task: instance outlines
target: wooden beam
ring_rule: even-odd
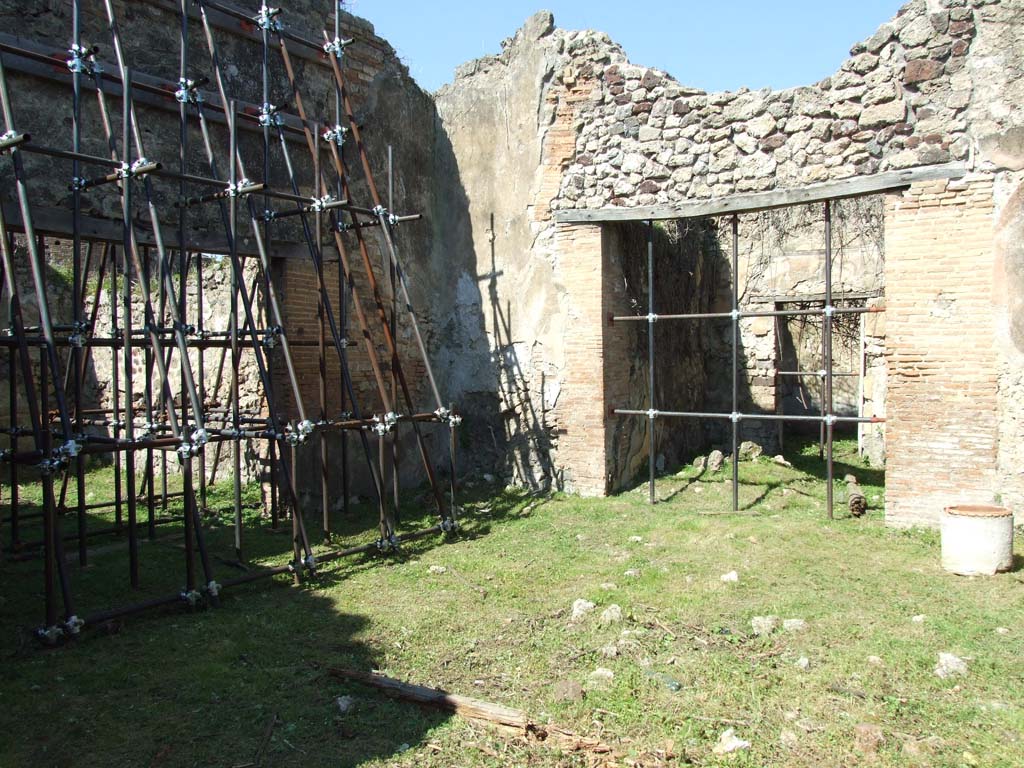
[[[772,190],[767,192],[739,194],[666,206],[616,207],[586,210],[580,209],[555,210],[553,217],[557,223],[596,223],[695,218],[754,212],[804,204],[876,194],[908,187],[914,182],[962,178],[968,170],[962,162],[912,168],[807,185],[802,187]]]
[[[216,8],[206,8],[206,13],[212,27],[257,44],[262,44],[262,34],[254,21],[244,22]],[[309,39],[314,43],[313,47],[300,44],[289,48],[289,53],[295,58],[300,58],[329,70],[330,66],[324,57],[322,49],[316,43],[316,34]],[[177,0],[144,0],[145,4],[167,12],[176,18],[180,18],[180,7]],[[198,22],[201,18],[200,10],[191,5],[188,9],[189,20]],[[333,25],[333,16],[325,16],[321,26]],[[272,43],[275,47],[277,43],[275,38]],[[230,7],[231,3],[222,3]],[[253,17],[257,9],[253,9]],[[205,53],[205,43],[202,47]],[[241,8],[235,8],[240,12]]]
[[[825,301],[825,293],[768,294],[752,294],[748,301],[760,303],[787,303],[818,302]],[[872,290],[842,292],[836,291],[831,294],[834,301],[864,300],[881,297],[884,292],[880,289],[870,289]]]
[[[364,672],[350,669],[332,668],[327,671],[334,678],[348,682],[353,682],[377,689],[389,697],[449,712],[471,721],[493,726],[504,732],[547,744],[565,751],[610,754],[613,750],[609,745],[596,738],[583,736],[552,724],[537,724],[521,711],[490,702],[449,693],[445,691],[408,683],[373,672]]]
[[[454,694],[440,690],[403,682],[374,672],[365,672],[341,668],[333,668],[328,671],[334,677],[372,687],[391,697],[408,701],[453,713],[467,719],[493,724],[500,727],[513,729],[523,736],[533,724],[523,712],[497,704]]]
[[[38,234],[49,237],[69,239],[73,236],[72,215],[70,211],[60,208],[33,206],[32,211],[33,223]],[[123,243],[123,225],[120,220],[104,219],[83,215],[80,220],[80,236],[84,241],[118,243]],[[214,235],[204,232],[189,233],[186,243],[188,251],[195,252],[227,255],[230,251],[226,238],[222,235]],[[305,242],[277,240],[268,244],[267,251],[272,259],[311,259],[308,246]],[[2,202],[3,214],[10,229],[15,232],[24,232],[20,208],[12,202]],[[237,251],[240,256],[246,257],[258,255],[254,238],[239,231]],[[140,245],[155,247],[155,240],[148,221],[136,225],[136,235]],[[173,226],[163,226],[162,231],[164,246],[170,250],[178,249],[178,229]],[[338,258],[334,246],[324,245],[322,257],[325,263],[337,262]]]
[[[72,76],[67,67],[60,63],[66,54],[52,46],[0,32],[0,48],[8,52],[4,65],[12,71],[46,80],[64,86],[70,90],[72,83]],[[133,93],[133,102],[179,115],[179,106],[174,94],[178,87],[177,83],[140,72],[132,72],[132,78],[136,87]],[[111,98],[120,100],[122,89],[116,64],[100,60],[104,75],[104,93]],[[284,125],[286,140],[305,146],[305,139],[301,120],[293,114],[283,111],[278,113]],[[211,90],[202,90],[201,95],[206,106],[205,115],[208,122],[226,126],[218,94]],[[260,105],[242,100],[235,100],[240,113],[251,117],[260,113]],[[254,119],[242,119],[237,122],[238,130],[262,135],[262,129]],[[93,77],[82,77],[82,89],[95,92],[96,86]],[[148,89],[137,87],[149,85]]]

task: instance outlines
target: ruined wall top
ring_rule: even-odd
[[[1024,93],[1024,0],[911,0],[872,36],[851,48],[851,55],[833,76],[813,85],[776,91],[768,89],[710,93],[680,84],[664,72],[630,63],[619,46],[602,33],[556,30],[548,13],[539,14],[503,46],[503,53],[465,64],[448,90],[470,87],[474,79],[493,79],[526,44],[547,46],[552,62],[547,98],[574,97],[575,151],[567,159],[552,209],[651,205],[787,187],[921,165],[962,161],[972,170],[1019,170],[1024,168],[1024,115],[1019,107]]]

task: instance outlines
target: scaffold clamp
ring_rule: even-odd
[[[323,133],[322,137],[326,142],[333,143],[340,147],[343,145],[347,137],[349,129],[338,124],[337,124],[332,128],[328,129]]]
[[[377,205],[372,210],[373,214],[386,221],[393,227],[396,226],[400,223],[400,218],[395,214],[390,212],[382,205]]]
[[[278,341],[278,337],[282,332],[281,326],[274,326],[265,330],[262,342],[263,346],[267,349],[272,349],[276,348]]]
[[[286,432],[286,439],[290,444],[295,445],[305,443],[309,436],[313,433],[315,428],[313,423],[310,420],[306,419],[299,422],[295,425],[288,425]]]
[[[58,455],[69,459],[77,457],[81,450],[81,445],[74,440],[68,440],[57,451]]]
[[[175,98],[180,103],[184,103],[199,104],[203,102],[203,98],[202,94],[198,89],[198,82],[191,79],[179,78],[178,84],[178,88],[175,92]]]
[[[277,111],[281,108],[269,103],[264,103],[261,107],[259,118],[259,125],[266,127],[271,126],[279,126],[283,124],[283,120],[281,116]]]
[[[336,36],[333,40],[328,42],[323,45],[324,52],[329,55],[333,55],[340,60],[344,54],[344,49],[354,41],[351,39],[343,39]]]
[[[444,407],[440,407],[433,413],[437,417],[439,421],[446,424],[450,427],[455,427],[462,423],[462,417],[454,413],[449,409]]]
[[[68,69],[73,73],[84,73],[91,74],[93,70],[87,59],[93,55],[96,50],[87,48],[78,44],[73,44],[68,51],[70,55],[66,62]]]
[[[158,164],[153,163],[144,157],[140,157],[130,164],[122,162],[117,170],[117,177],[123,180],[131,178],[144,176],[151,171],[158,168]]]
[[[22,133],[12,128],[4,132],[0,137],[0,154],[3,154],[14,147],[30,138],[27,134]]]
[[[398,423],[399,418],[399,414],[392,412],[388,412],[382,416],[376,415],[373,418],[374,425],[372,430],[380,436],[382,436],[392,431]]]
[[[314,212],[322,212],[328,208],[326,207],[337,199],[330,195],[324,195],[326,196],[312,198],[310,208]]]
[[[229,183],[226,188],[227,195],[230,197],[237,197],[249,194],[254,191],[256,186],[248,178],[244,178],[234,183],[235,184]]]
[[[209,432],[204,428],[197,428],[191,435],[193,455],[197,454],[209,441]]]
[[[282,8],[273,8],[264,4],[257,15],[254,20],[259,28],[277,32],[283,31],[284,28],[283,23],[276,17],[282,12]]]

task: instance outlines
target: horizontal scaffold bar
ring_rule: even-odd
[[[703,313],[669,314],[658,314],[654,313],[641,315],[610,316],[610,320],[614,322],[656,322],[670,320],[739,319],[765,317],[824,316],[822,317],[845,314],[866,314],[884,312],[885,306],[861,307],[845,307],[827,306],[822,308],[791,310],[738,311]]]
[[[615,409],[611,412],[615,415],[634,416],[641,416],[647,418],[675,418],[718,419],[738,422],[747,420],[770,421],[782,421],[827,423],[885,423],[885,417],[857,417],[831,416],[794,415],[778,414],[757,414],[652,410]]]

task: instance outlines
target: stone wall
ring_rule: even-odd
[[[583,486],[603,486],[603,458],[599,466],[568,447],[571,463],[554,461],[554,452],[561,449],[566,417],[577,421],[581,430],[596,429],[604,420],[600,406],[590,415],[594,401],[589,386],[567,381],[567,358],[600,341],[600,291],[576,303],[593,270],[600,281],[600,241],[586,232],[564,243],[551,223],[548,205],[561,182],[561,170],[574,151],[576,136],[566,119],[576,108],[577,93],[567,88],[558,100],[549,100],[548,80],[558,60],[550,14],[539,14],[517,33],[501,56],[484,58],[463,67],[455,83],[436,94],[437,112],[457,163],[454,170],[469,212],[461,223],[448,216],[443,220],[465,235],[459,245],[468,258],[451,265],[451,278],[460,288],[451,326],[458,327],[459,355],[450,357],[448,377],[464,405],[500,415],[496,424],[473,414],[476,434],[471,436],[507,479],[538,488],[564,482],[558,465],[574,467],[569,473]],[[599,323],[592,338],[588,329],[593,321]]]
[[[851,56],[834,75],[810,87],[711,94],[676,82],[664,73],[628,62],[621,49],[602,33],[556,30],[548,14],[535,17],[495,55],[467,65],[437,97],[444,126],[453,138],[472,217],[487,216],[482,201],[501,197],[509,186],[517,190],[503,231],[515,232],[514,251],[496,265],[519,276],[503,293],[514,308],[517,289],[534,285],[520,278],[550,263],[560,302],[552,303],[539,323],[526,316],[516,327],[517,339],[558,338],[543,330],[559,324],[573,329],[558,345],[545,344],[538,352],[559,371],[563,404],[599,401],[590,373],[608,358],[594,355],[597,338],[571,309],[579,305],[583,288],[614,283],[615,271],[602,282],[563,269],[579,261],[580,241],[588,242],[589,269],[597,265],[596,228],[554,226],[548,211],[665,204],[849,178],[856,175],[956,161],[970,172],[966,185],[993,184],[994,217],[1008,233],[1020,222],[1011,206],[1024,164],[1024,116],[1018,106],[1024,91],[1024,55],[1018,43],[1024,24],[1024,4],[1017,0],[912,0],[868,39],[851,48]],[[887,366],[905,351],[892,345],[894,293],[888,275],[900,273],[886,242],[893,216],[883,216],[880,197],[873,202],[839,204],[837,216],[855,208],[868,223],[855,238],[840,239],[833,265],[837,293],[861,294],[859,301],[890,311],[865,317],[865,414],[880,415],[896,388],[906,385],[906,373],[886,387]],[[741,218],[741,305],[766,306],[781,296],[809,297],[821,292],[822,252],[821,209]],[[1015,460],[1020,442],[1013,384],[1021,378],[1015,346],[998,356],[998,471],[988,483],[966,474],[961,487],[966,495],[995,496],[995,487],[1021,488]],[[588,422],[576,424],[578,413],[555,407],[554,465],[571,478],[586,464],[586,482],[567,482],[567,487],[598,492],[597,408]],[[775,408],[776,338],[762,323],[747,322],[742,337],[748,407]],[[704,345],[709,410],[719,410],[727,393],[723,335],[710,331]],[[883,462],[881,426],[861,428],[863,446],[874,464]],[[1016,306],[1016,251],[1005,245],[1010,315]],[[493,115],[497,131],[485,128],[473,139],[474,120],[481,114]],[[731,291],[725,270],[714,307],[721,310]],[[977,231],[978,241],[994,264],[991,232]],[[996,329],[1011,338],[1013,323],[996,312]],[[578,340],[592,351],[578,360],[566,352]],[[627,464],[644,460],[638,440]],[[900,501],[890,507],[891,520],[900,521]],[[490,250],[477,240],[478,262]],[[560,273],[572,276],[571,286],[558,281]],[[928,440],[928,432],[919,429],[913,440]],[[904,449],[888,446],[890,460]]]
[[[678,84],[662,72],[625,62],[619,49],[596,37],[579,37],[570,44],[569,53],[596,46],[595,54],[574,55],[559,77],[588,81],[592,96],[575,116],[578,132],[576,156],[565,172],[556,208],[594,208],[609,205],[651,205],[793,186],[891,169],[970,159],[973,145],[968,128],[969,111],[980,109],[973,92],[979,66],[991,65],[971,55],[979,22],[998,28],[1001,34],[1011,33],[1022,12],[1018,3],[961,2],[929,3],[913,0],[869,39],[851,48],[851,56],[835,75],[812,86],[789,89],[708,93]]]
[[[1011,185],[996,183],[994,206],[1000,212],[996,220],[994,249],[996,260],[993,278],[996,344],[998,356],[998,379],[997,412],[999,416],[996,499],[1015,510],[1020,520],[1024,506],[1024,399],[1020,396],[1024,388],[1024,185],[1018,183],[1011,194]]]

